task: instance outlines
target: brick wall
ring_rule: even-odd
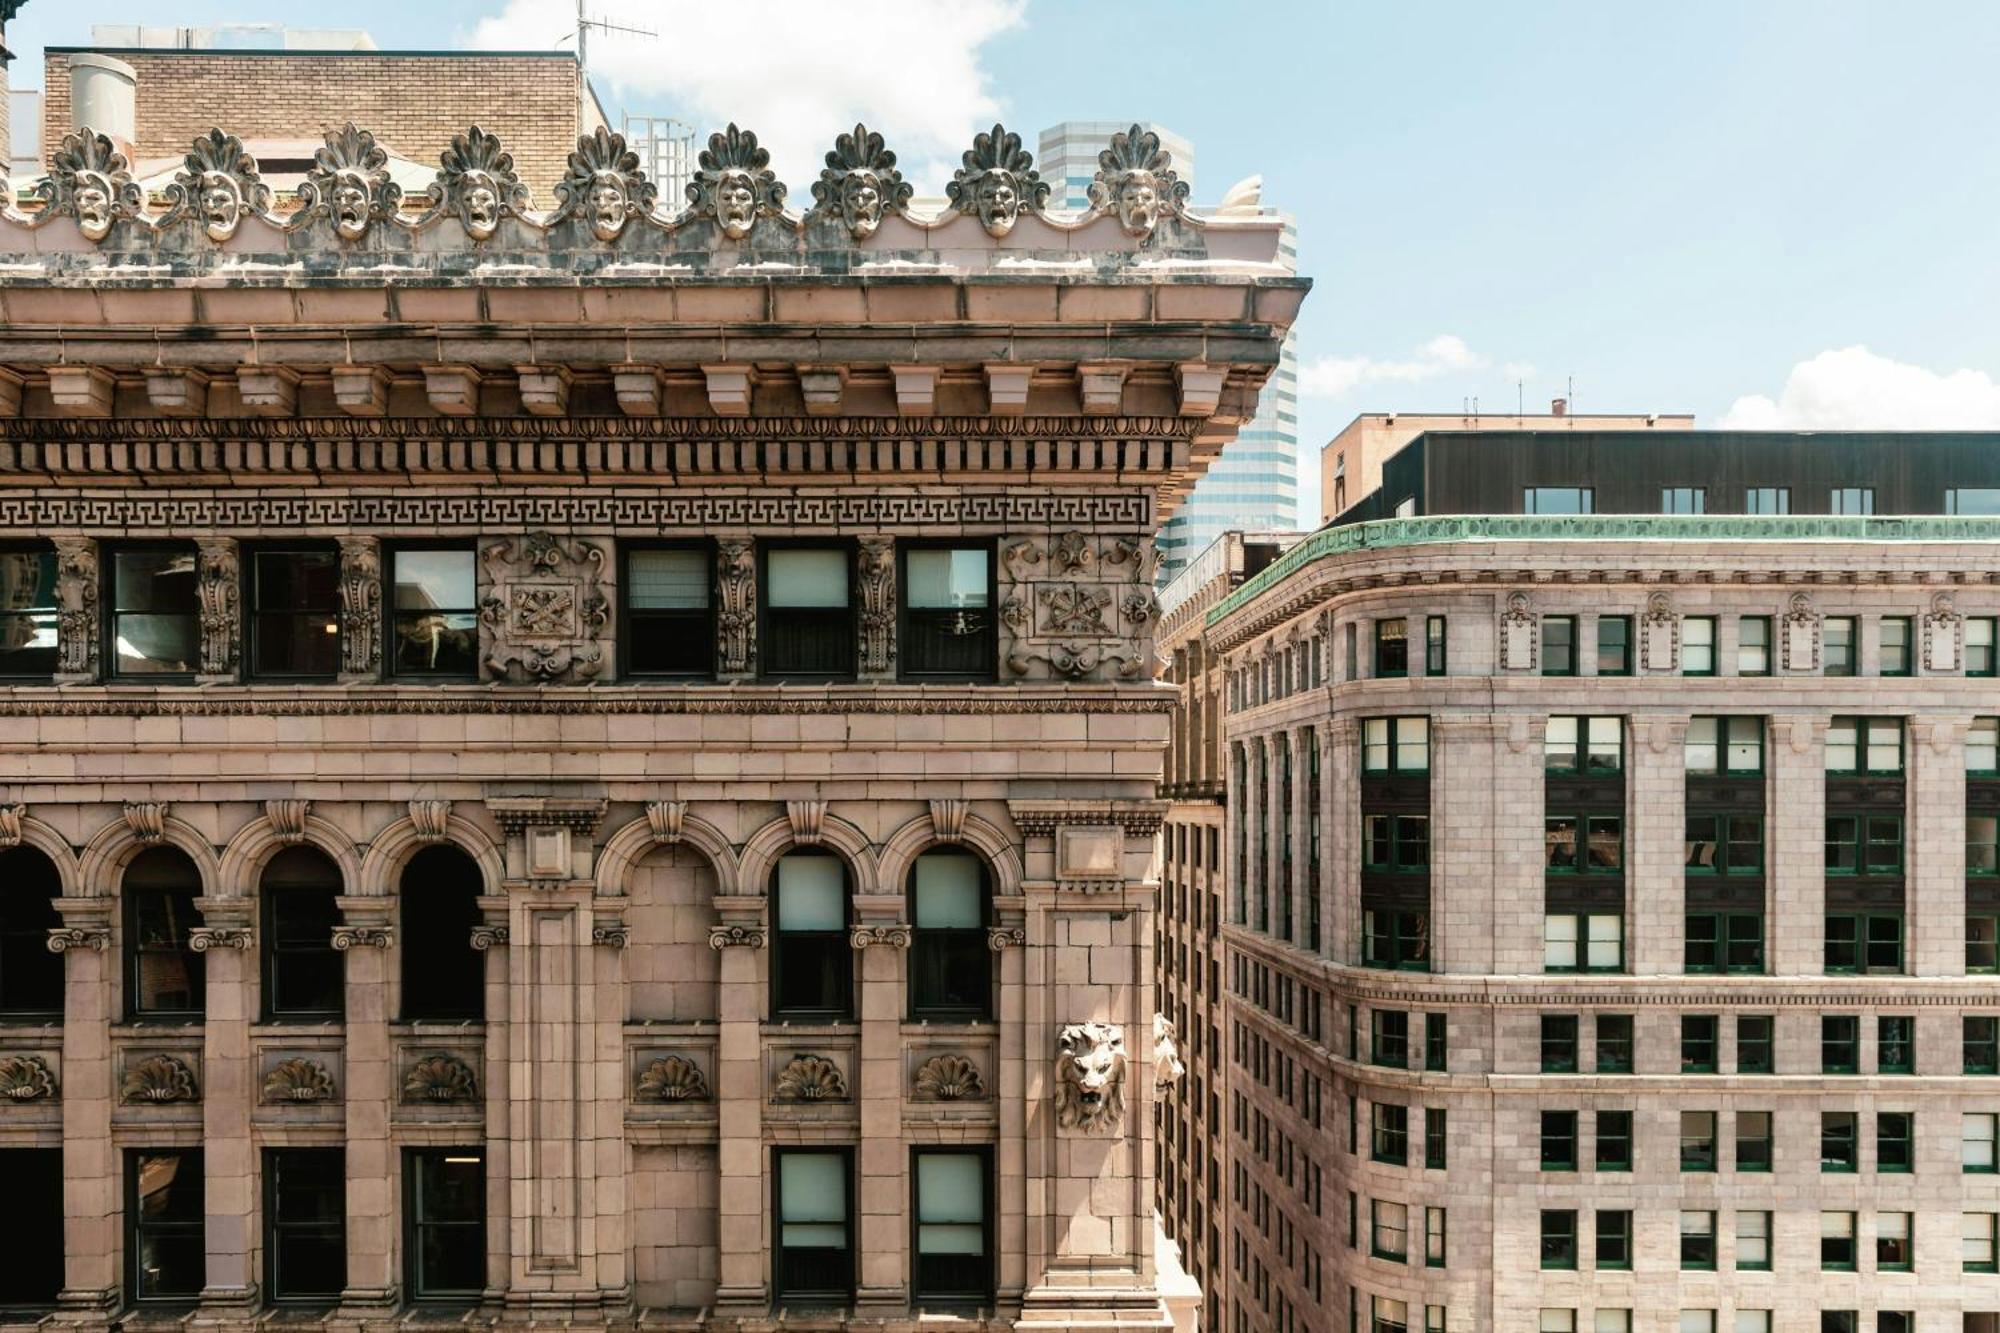
[[[311,137],[351,119],[400,156],[433,164],[452,135],[476,124],[500,137],[514,155],[517,169],[543,208],[554,202],[551,190],[574,146],[578,73],[574,58],[514,55],[308,54],[182,51],[117,51],[115,56],[133,66],[138,74],[136,148],[139,159],[181,155],[196,136],[214,127],[248,138]],[[68,54],[53,50],[45,56],[44,161],[71,128]]]

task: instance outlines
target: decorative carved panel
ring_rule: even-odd
[[[379,677],[381,666],[380,626],[382,610],[380,543],[375,537],[356,536],[340,538],[340,571],[341,679],[352,681],[372,681]]]
[[[582,683],[593,679],[604,669],[611,644],[609,636],[610,602],[599,586],[607,561],[606,549],[596,542],[560,539],[545,531],[485,543],[481,549],[484,592],[481,602],[481,641],[484,670],[490,678],[519,683]]]
[[[234,538],[201,538],[197,543],[199,561],[198,590],[201,663],[200,676],[213,680],[234,680],[238,672],[238,645],[241,641],[240,564],[238,543]]]
[[[92,539],[56,539],[53,544],[57,553],[58,649],[58,683],[82,683],[96,680],[100,670],[100,619],[97,600],[100,581],[98,544]]]
[[[717,575],[720,606],[717,617],[718,641],[718,674],[724,678],[743,678],[754,672],[756,660],[756,588],[754,547],[749,539],[727,539],[717,542]]]
[[[1104,534],[1072,529],[1063,532],[1003,538],[1000,563],[999,612],[1001,651],[1006,677],[1013,679],[1141,680],[1148,669],[1157,610],[1150,583],[1154,551],[1148,538],[1126,534]]]

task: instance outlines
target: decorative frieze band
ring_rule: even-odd
[[[455,695],[445,688],[414,695],[367,695],[234,697],[214,694],[138,697],[122,692],[83,698],[20,686],[0,701],[0,717],[218,717],[430,715],[561,716],[677,715],[781,716],[855,714],[926,716],[949,715],[1116,715],[1159,714],[1171,711],[1174,699],[1147,689],[1135,697],[1104,693],[1075,697],[1004,697],[987,690],[956,697],[882,697],[859,693],[849,697],[795,698],[756,696],[701,697],[706,688],[648,688],[624,697],[583,694],[573,698],[525,695],[514,699],[484,690]]]

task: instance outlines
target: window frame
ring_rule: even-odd
[[[1822,1110],[1820,1114],[1819,1157],[1821,1175],[1855,1174],[1859,1172],[1861,1152],[1861,1130],[1859,1113],[1855,1111],[1834,1111]]]
[[[768,1011],[772,1019],[809,1023],[849,1023],[856,1020],[856,980],[850,934],[854,921],[854,873],[844,857],[829,848],[799,845],[790,847],[772,861],[767,889],[770,919],[770,941]],[[785,931],[780,924],[781,904],[780,865],[793,856],[829,858],[840,870],[842,923],[838,930]],[[809,937],[826,947],[834,960],[831,984],[841,994],[842,1003],[831,1006],[788,1006],[781,1003],[785,963],[785,936]]]
[[[910,1022],[979,1023],[992,1021],[995,1015],[993,953],[988,944],[988,932],[996,923],[992,873],[985,857],[968,844],[938,842],[911,859],[906,884],[906,908],[911,928],[911,942],[907,965],[906,1004]],[[924,856],[936,853],[958,854],[972,861],[978,870],[981,923],[978,927],[925,927],[919,924],[917,868]],[[977,966],[982,970],[980,990],[982,1001],[972,1006],[922,999],[919,991],[931,973],[919,957],[931,947],[955,944],[959,947],[949,955],[963,962],[964,954],[976,948]]]
[[[102,649],[101,678],[106,685],[167,685],[192,683],[200,673],[200,596],[201,562],[198,548],[193,541],[140,541],[105,542],[100,550],[99,608]],[[118,556],[155,553],[189,554],[193,560],[193,603],[188,611],[168,613],[136,611],[120,612],[117,572]],[[145,615],[170,614],[188,620],[191,643],[195,646],[197,657],[193,669],[183,672],[122,672],[118,665],[119,618],[122,614]]]
[[[1595,1014],[1593,1018],[1593,1072],[1601,1074],[1632,1074],[1635,1070],[1636,1028],[1634,1016],[1629,1014]],[[1606,1051],[1616,1051],[1621,1045],[1623,1049],[1622,1061],[1606,1063]],[[1623,1036],[1605,1032],[1605,1023],[1623,1024]]]
[[[343,658],[345,631],[340,600],[341,561],[337,542],[282,541],[244,544],[240,554],[240,566],[243,646],[241,653],[245,680],[261,682],[296,683],[332,682],[338,678]],[[332,670],[323,672],[275,671],[264,666],[261,660],[259,625],[266,619],[296,619],[324,614],[330,617],[335,632]],[[334,572],[334,591],[330,604],[322,611],[316,608],[293,611],[268,611],[260,609],[261,562],[265,557],[332,556],[331,565]]]
[[[275,855],[260,869],[257,888],[259,922],[256,945],[259,957],[260,1011],[263,1022],[341,1022],[345,1014],[344,964],[340,954],[332,948],[332,929],[343,918],[337,901],[346,887],[340,882],[338,865],[324,857],[331,879],[325,886],[270,881]],[[278,1007],[282,960],[294,956],[310,956],[332,964],[341,981],[336,987],[336,1002],[328,1008]],[[294,948],[281,942],[277,919],[284,899],[328,890],[332,913],[327,939],[310,948]]]
[[[1361,769],[1364,774],[1428,774],[1430,770],[1430,728],[1428,715],[1378,715],[1362,718],[1359,730],[1361,749]],[[1421,729],[1424,763],[1421,768],[1403,766],[1402,761],[1404,748],[1415,748],[1415,741],[1405,741],[1403,735],[1406,727],[1412,731]],[[1373,766],[1370,762],[1370,750],[1387,747],[1389,762],[1387,766]],[[1369,734],[1374,724],[1386,724],[1386,742],[1378,743],[1370,740]]]
[[[58,866],[42,850],[25,841],[13,848],[0,849],[0,1023],[61,1023],[65,1007],[65,970],[62,956],[47,950],[48,932],[61,927],[62,882]],[[8,960],[33,959],[26,977],[17,978]]]
[[[1543,615],[1538,626],[1538,637],[1540,676],[1547,677],[1568,678],[1580,675],[1580,646],[1577,634],[1578,617],[1574,615]],[[1551,666],[1551,629],[1558,626],[1566,628],[1568,636],[1566,667]]]
[[[1681,1074],[1713,1074],[1719,1070],[1721,1043],[1721,1024],[1719,1014],[1682,1014],[1680,1018]],[[1706,1025],[1705,1036],[1702,1025]]]
[[[1906,1014],[1883,1014],[1877,1016],[1877,1074],[1915,1074],[1915,1057],[1916,1053],[1914,1016]],[[1901,1036],[1892,1036],[1892,1025],[1898,1025],[1904,1030]],[[1899,1049],[1901,1058],[1892,1058],[1890,1052]]]
[[[1596,638],[1593,655],[1596,666],[1596,675],[1604,677],[1630,677],[1634,671],[1633,634],[1633,617],[1627,613],[1595,616]],[[1619,627],[1618,657],[1615,665],[1607,669],[1605,662],[1605,628],[1608,623]]]
[[[1400,1166],[1408,1165],[1408,1108],[1405,1104],[1371,1101],[1369,1153],[1371,1161]],[[1387,1123],[1390,1118],[1384,1112],[1399,1112],[1403,1119],[1400,1130]],[[1399,1147],[1384,1146],[1399,1143]]]
[[[0,613],[0,624],[9,619],[26,618],[31,622],[44,615],[55,629],[56,642],[49,670],[44,672],[0,671],[0,684],[50,684],[61,669],[62,640],[60,595],[61,563],[52,542],[29,540],[0,540],[0,556],[33,556],[38,564],[37,585],[41,579],[40,571],[45,565],[49,574],[50,605],[12,608]],[[0,666],[9,665],[4,658],[0,658]]]
[[[1540,1209],[1539,1246],[1539,1270],[1544,1271],[1574,1271],[1579,1267],[1578,1209]],[[1567,1234],[1562,1229],[1563,1219],[1567,1219]],[[1552,1221],[1557,1224],[1552,1231]]]
[[[1372,620],[1371,676],[1380,679],[1403,679],[1409,676],[1410,642],[1407,617],[1381,617]],[[1389,666],[1389,661],[1395,654],[1392,647],[1400,643],[1402,662],[1400,666]],[[1396,628],[1401,628],[1400,637],[1389,632]]]
[[[1738,1014],[1736,1018],[1737,1063],[1736,1072],[1741,1074],[1775,1073],[1775,1017],[1767,1014]],[[1754,1039],[1747,1035],[1745,1026],[1749,1022],[1763,1025],[1762,1034]],[[1760,1050],[1763,1055],[1761,1062],[1754,1064],[1747,1062],[1745,1055],[1746,1050]]]
[[[338,1303],[345,1284],[346,1239],[345,1174],[345,1145],[288,1145],[261,1148],[263,1205],[263,1280],[265,1297],[275,1305],[332,1305]],[[309,1154],[339,1164],[335,1176],[340,1205],[329,1218],[294,1222],[282,1217],[284,1196],[283,1163]],[[286,1234],[315,1235],[322,1239],[332,1238],[341,1256],[340,1281],[329,1291],[288,1291],[281,1263]]]
[[[1766,971],[1765,929],[1766,919],[1761,913],[1700,911],[1684,913],[1684,954],[1683,973],[1689,975],[1763,975]],[[1737,962],[1739,945],[1755,947],[1755,962]],[[1697,961],[1697,944],[1712,949],[1711,961]]]
[[[1678,1114],[1677,1128],[1679,1172],[1683,1174],[1713,1174],[1719,1170],[1719,1112],[1682,1109]],[[1708,1122],[1706,1163],[1698,1152],[1691,1155],[1690,1145],[1699,1145],[1703,1140],[1698,1136],[1690,1136],[1686,1130],[1689,1116],[1706,1116]]]
[[[1860,674],[1859,618],[1851,615],[1823,617],[1821,624],[1821,673],[1823,677],[1852,678]],[[1834,626],[1844,626],[1844,641],[1841,661],[1837,666],[1834,659],[1834,637],[1833,630]]]
[[[998,625],[1000,612],[997,542],[990,538],[895,538],[897,589],[908,589],[908,556],[913,552],[944,550],[979,550],[986,558],[987,584],[986,590],[985,627],[978,633],[985,647],[983,671],[968,672],[912,669],[910,653],[902,646],[897,653],[897,680],[910,683],[995,683],[999,678]],[[935,608],[916,608],[909,604],[909,598],[899,592],[897,603],[898,645],[917,643],[912,627],[916,616],[939,611]],[[854,597],[850,588],[850,606]]]
[[[196,882],[192,885],[163,886],[150,884],[133,885],[129,878],[140,857],[125,865],[118,884],[119,911],[121,920],[121,978],[125,992],[123,1010],[127,1021],[203,1022],[206,1014],[206,974],[204,954],[193,949],[189,932],[202,926],[205,919],[198,902],[203,894],[198,868],[188,866]],[[148,952],[163,953],[167,950],[142,950],[138,919],[141,895],[165,895],[184,900],[191,912],[175,949],[188,976],[192,1004],[179,1008],[151,1008],[142,1006],[141,960]]]
[[[1598,1271],[1630,1271],[1633,1265],[1634,1219],[1632,1209],[1594,1209],[1593,1228],[1594,1239],[1593,1254],[1593,1268]],[[1607,1258],[1607,1240],[1612,1241],[1612,1249],[1622,1251]],[[1606,1220],[1611,1220],[1614,1225],[1607,1237]]]
[[[1712,615],[1702,616],[1682,616],[1681,621],[1681,675],[1685,677],[1713,677],[1719,675],[1719,651],[1718,618]],[[1705,668],[1688,665],[1690,647],[1706,648],[1707,659]],[[1705,626],[1706,644],[1691,643],[1689,630],[1696,625]]]
[[[1898,678],[1909,677],[1916,673],[1917,646],[1914,619],[1907,615],[1878,617],[1876,625],[1877,655],[1877,674],[1882,677]],[[1889,665],[1889,631],[1892,626],[1900,626],[1903,638],[1901,648],[1901,666],[1893,668]]]
[[[1598,1108],[1594,1114],[1593,1170],[1600,1172],[1633,1171],[1635,1162],[1634,1119],[1632,1110],[1621,1108]],[[1622,1155],[1607,1155],[1607,1145],[1623,1144]],[[1607,1128],[1607,1117],[1623,1117],[1622,1129],[1616,1129],[1616,1119]]]
[[[2000,1016],[1989,1014],[1963,1014],[1961,1018],[1962,1073],[1973,1076],[2000,1074]],[[1975,1024],[1984,1025],[1984,1034],[1975,1036]]]
[[[1716,1271],[1718,1262],[1718,1232],[1716,1211],[1680,1209],[1677,1215],[1679,1243],[1679,1271]],[[1688,1218],[1705,1217],[1707,1221],[1707,1231],[1689,1231]],[[1705,1238],[1707,1252],[1704,1260],[1697,1247],[1694,1258],[1690,1259],[1690,1240],[1694,1241],[1698,1248]]]
[[[1448,674],[1449,649],[1447,616],[1442,615],[1428,615],[1425,620],[1425,676],[1430,677],[1441,677]]]
[[[1904,915],[1899,912],[1840,912],[1826,914],[1824,932],[1825,970],[1828,975],[1905,975],[1907,940]],[[1877,966],[1869,960],[1877,942],[1874,931],[1875,923],[1894,922],[1897,932],[1895,941],[1896,959],[1894,965]],[[1833,927],[1836,922],[1852,923],[1854,929],[1851,942],[1855,952],[1855,961],[1851,964],[1836,964],[1833,959],[1836,942]]]
[[[993,1144],[912,1144],[910,1150],[910,1224],[909,1228],[910,1286],[913,1307],[946,1309],[989,1306],[994,1298],[997,1275],[997,1211]],[[921,1240],[922,1214],[920,1161],[929,1156],[970,1157],[979,1161],[982,1181],[982,1285],[976,1290],[926,1291],[923,1286]],[[857,1203],[854,1197],[854,1163],[849,1157],[849,1261],[857,1261],[854,1226]],[[774,1209],[773,1227],[783,1225]]]
[[[122,1230],[124,1246],[124,1297],[129,1306],[141,1308],[169,1308],[190,1306],[198,1302],[205,1282],[189,1291],[150,1295],[143,1293],[141,1260],[148,1234],[193,1235],[206,1247],[205,1213],[206,1201],[204,1150],[199,1147],[124,1147],[122,1155],[124,1209]],[[177,1188],[184,1178],[192,1182],[201,1201],[196,1220],[148,1221],[140,1196],[141,1161],[169,1156],[179,1159],[173,1182]]]
[[[1767,677],[1773,674],[1773,654],[1775,650],[1773,627],[1773,617],[1766,615],[1746,615],[1738,617],[1737,674],[1742,677]],[[1746,645],[1743,638],[1743,626],[1754,623],[1761,627],[1763,643]],[[1762,667],[1750,668],[1744,665],[1744,653],[1746,646],[1763,652]]]
[[[403,1274],[407,1301],[413,1304],[476,1304],[484,1290],[490,1218],[486,1199],[490,1180],[485,1144],[452,1147],[403,1145]],[[475,1231],[478,1238],[476,1252],[481,1256],[482,1282],[479,1288],[440,1287],[428,1288],[423,1279],[424,1235],[427,1228],[449,1228]],[[467,1165],[449,1159],[475,1157],[479,1170],[481,1204],[477,1221],[430,1219],[424,1215],[425,1178],[423,1163],[435,1158],[443,1165]]]
[[[479,652],[477,643],[480,591],[478,548],[476,543],[443,541],[391,541],[383,543],[381,631],[382,639],[382,678],[389,683],[447,684],[476,682],[479,677]],[[469,556],[472,579],[472,604],[466,608],[440,607],[424,612],[400,612],[395,605],[396,563],[407,554],[446,552]],[[473,622],[474,642],[471,669],[463,672],[400,670],[397,665],[398,623],[399,615],[469,616]]]
[[[1770,1174],[1774,1168],[1775,1144],[1775,1115],[1771,1110],[1739,1109],[1733,1112],[1732,1130],[1733,1168],[1739,1174]],[[1746,1133],[1746,1116],[1763,1116],[1763,1136]],[[1761,1153],[1745,1153],[1746,1145],[1761,1145]]]
[[[1544,912],[1544,974],[1559,975],[1586,974],[1622,974],[1625,970],[1625,943],[1622,914],[1598,912]],[[1597,918],[1610,919],[1619,921],[1617,961],[1609,965],[1595,966],[1589,962],[1590,950],[1593,942],[1589,933],[1589,921]],[[1577,928],[1574,942],[1577,962],[1572,966],[1550,965],[1547,960],[1548,940],[1548,923],[1556,918],[1573,920]]]
[[[1820,1257],[1820,1271],[1835,1272],[1854,1272],[1859,1270],[1859,1244],[1858,1215],[1854,1210],[1821,1210]],[[1847,1231],[1845,1237],[1828,1231],[1829,1218],[1846,1218]],[[1843,1240],[1848,1248],[1847,1258],[1829,1257],[1829,1243],[1839,1245]]]
[[[1542,1172],[1574,1172],[1579,1169],[1581,1128],[1579,1111],[1571,1109],[1544,1109],[1538,1112],[1538,1169]]]
[[[1551,516],[1587,516],[1594,513],[1594,486],[1542,486],[1530,485],[1523,487],[1522,502],[1522,513],[1532,515],[1546,513]],[[1538,505],[1536,497],[1543,492],[1575,496],[1575,507],[1544,511]]]
[[[1774,1218],[1771,1210],[1736,1210],[1735,1247],[1733,1266],[1737,1271],[1758,1272],[1771,1272],[1774,1246]],[[1742,1241],[1747,1237],[1742,1225],[1742,1219],[1751,1216],[1762,1217],[1762,1235],[1750,1234],[1748,1238],[1762,1241],[1763,1255],[1762,1260],[1742,1258]]]
[[[1907,1111],[1885,1111],[1877,1110],[1875,1114],[1876,1148],[1876,1170],[1878,1174],[1913,1174],[1915,1169],[1916,1127],[1914,1114]],[[1887,1145],[1901,1145],[1893,1155]]]
[[[708,539],[645,539],[619,541],[618,559],[619,589],[618,665],[621,679],[648,681],[714,681],[718,657],[717,604],[719,599],[716,542]],[[707,604],[698,614],[684,609],[634,608],[631,598],[634,582],[631,571],[634,557],[661,552],[692,552],[703,556],[707,578]],[[700,623],[698,638],[709,645],[706,670],[673,671],[647,668],[637,665],[633,657],[638,646],[636,628],[642,618],[679,622]]]
[[[2000,619],[1992,616],[1971,616],[1964,619],[1963,625],[1966,636],[1963,645],[1963,669],[1965,676],[1973,678],[1992,678],[2000,674]],[[1983,626],[1986,644],[1972,644],[1970,632],[1974,623]],[[1984,668],[1973,668],[1971,655],[1974,648],[1983,648],[1985,655]]]
[[[860,663],[858,588],[858,543],[852,538],[798,538],[763,538],[756,542],[757,612],[758,643],[757,680],[762,683],[827,684],[850,683],[857,679]],[[827,608],[792,608],[772,607],[770,600],[769,558],[774,551],[805,551],[838,551],[844,556],[847,575],[845,617],[841,632],[847,649],[847,669],[830,673],[778,671],[771,667],[772,620],[774,610],[781,616],[788,611],[827,611]],[[827,614],[829,624],[838,618]]]

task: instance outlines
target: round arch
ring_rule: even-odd
[[[362,862],[353,844],[338,827],[314,815],[305,818],[302,837],[286,838],[266,814],[258,816],[237,833],[226,846],[220,862],[219,881],[223,894],[234,897],[256,897],[260,889],[262,870],[278,852],[295,845],[309,845],[325,854],[338,870],[343,893],[359,893],[362,880]]]
[[[1017,896],[1023,892],[1024,870],[1017,847],[996,825],[976,814],[966,814],[958,837],[940,836],[932,816],[926,812],[901,826],[884,844],[879,857],[880,893],[904,893],[907,879],[916,857],[937,846],[960,846],[979,854],[991,877],[992,891],[996,897]]]
[[[595,877],[600,895],[627,897],[633,868],[657,847],[677,845],[656,841],[650,821],[644,815],[618,829],[604,844],[598,854]],[[727,896],[742,893],[738,858],[728,840],[714,824],[689,814],[684,817],[679,844],[691,847],[706,856],[715,874],[718,895]]]
[[[33,848],[45,855],[55,868],[63,897],[82,897],[82,880],[77,856],[67,840],[51,826],[25,814],[20,821],[20,846]]]
[[[448,816],[443,839],[426,839],[407,815],[391,824],[371,841],[361,862],[354,891],[361,896],[388,897],[396,893],[402,869],[417,852],[440,841],[452,844],[469,856],[479,865],[486,896],[501,894],[506,869],[500,851],[480,828],[456,814]]]
[[[738,856],[738,886],[741,893],[765,895],[773,868],[783,854],[801,848],[818,848],[832,852],[846,862],[852,881],[851,893],[862,895],[881,892],[876,856],[865,834],[856,825],[828,812],[821,823],[821,836],[815,843],[798,840],[789,817],[782,816],[759,828],[744,844]]]
[[[189,824],[170,815],[163,818],[161,835],[158,839],[142,840],[124,818],[108,825],[92,838],[81,855],[78,875],[83,897],[113,897],[114,881],[139,853],[161,845],[173,846],[187,854],[195,866],[204,896],[218,896],[220,882],[218,862],[213,848],[202,835]]]

